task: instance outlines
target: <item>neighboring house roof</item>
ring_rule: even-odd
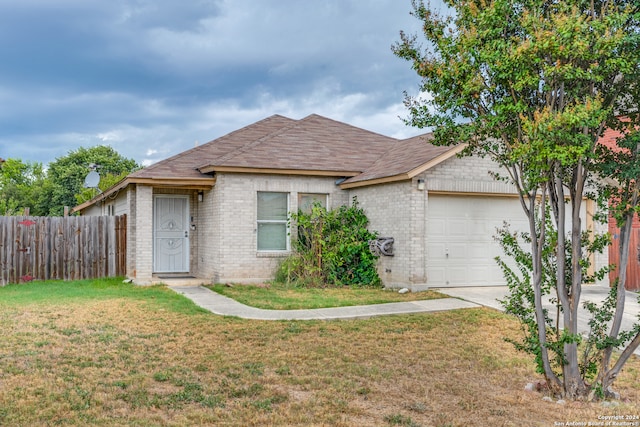
[[[433,137],[429,134],[402,140],[389,137],[314,114],[297,121],[277,114],[154,164],[131,174],[121,182],[90,201],[74,208],[74,212],[81,210],[130,184],[139,183],[161,186],[179,186],[183,188],[210,188],[215,184],[214,172],[266,173],[279,174],[329,176],[349,178],[341,184],[341,188],[347,188],[408,179],[461,151],[464,145],[452,147],[438,147],[428,143]]]

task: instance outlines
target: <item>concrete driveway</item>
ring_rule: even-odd
[[[467,287],[434,289],[444,294],[488,307],[504,311],[504,309],[498,301],[506,296],[508,289],[506,286],[497,286],[495,287]],[[608,287],[596,285],[583,285],[580,306],[578,313],[579,332],[585,334],[589,331],[588,322],[590,318],[588,311],[583,306],[584,301],[590,301],[600,305],[607,296],[609,291]],[[640,313],[640,305],[638,301],[639,294],[634,292],[627,291],[625,299],[625,310],[623,316],[622,330],[630,330],[638,320]],[[545,305],[548,309],[553,318],[556,312],[554,305],[547,301]],[[640,348],[634,353],[640,356]]]

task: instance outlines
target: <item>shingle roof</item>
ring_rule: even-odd
[[[215,181],[210,172],[222,171],[318,175],[350,178],[341,184],[342,188],[374,184],[378,182],[408,179],[460,151],[460,147],[438,147],[428,143],[432,136],[428,134],[403,140],[392,138],[313,114],[300,120],[274,115],[137,171],[92,200],[78,206],[74,210],[84,209],[99,199],[132,183],[143,183],[167,186],[189,186],[195,188],[211,186]]]
[[[313,114],[296,122],[290,126],[284,126],[278,131],[261,138],[210,162],[202,162],[201,166],[209,166],[214,170],[218,167],[321,171],[334,171],[338,173],[347,171],[360,172],[365,170],[376,162],[383,155],[393,147],[398,140]]]
[[[135,178],[161,178],[165,179],[178,178],[200,178],[210,176],[199,172],[198,167],[212,163],[245,146],[295,124],[296,120],[291,119],[278,115],[274,115],[209,142],[166,159],[133,173],[128,177]]]
[[[164,160],[132,174],[129,178],[184,179],[209,177],[205,172],[233,169],[300,171],[332,172],[337,176],[354,176],[349,182],[360,182],[409,173],[424,164],[453,149],[449,147],[438,147],[429,143],[431,134],[399,140],[313,114],[302,119],[297,120],[275,115]]]
[[[299,120],[295,120],[275,115],[164,160],[131,174],[130,178],[183,179],[209,176],[199,170],[204,169],[209,171],[224,168],[269,169],[334,172],[339,176],[343,173],[359,173],[374,165],[379,159],[393,148],[399,141],[395,139],[314,114]]]
[[[452,147],[436,146],[430,143],[433,137],[432,134],[425,134],[396,142],[391,149],[382,156],[378,158],[375,163],[360,174],[347,180],[346,183],[354,183],[404,175],[408,178],[411,173],[442,155],[448,153],[452,152]]]

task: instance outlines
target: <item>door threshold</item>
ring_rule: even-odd
[[[161,279],[195,279],[196,277],[187,273],[163,273],[155,275],[153,276]]]

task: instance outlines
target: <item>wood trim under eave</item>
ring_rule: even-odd
[[[518,193],[503,193],[481,192],[472,192],[466,191],[462,192],[446,190],[426,190],[430,196],[453,196],[490,197],[498,197],[515,198],[519,197]]]
[[[347,189],[368,186],[394,182],[403,181],[411,179],[409,175],[405,173],[388,177],[359,181],[349,183],[347,182],[340,184],[340,188],[344,190]]]
[[[279,175],[293,175],[316,176],[347,177],[351,177],[356,176],[362,173],[361,171],[340,171],[318,170],[294,169],[257,168],[243,167],[211,166],[206,166],[198,169],[201,173],[221,172],[232,173],[274,174]]]
[[[126,177],[126,178],[92,199],[77,206],[72,209],[70,213],[81,211],[102,200],[114,193],[119,191],[131,184],[140,184],[163,188],[182,188],[191,190],[195,190],[199,189],[206,190],[212,189],[216,182],[216,178],[195,178],[177,179],[163,178],[159,179],[153,178],[136,178]]]

